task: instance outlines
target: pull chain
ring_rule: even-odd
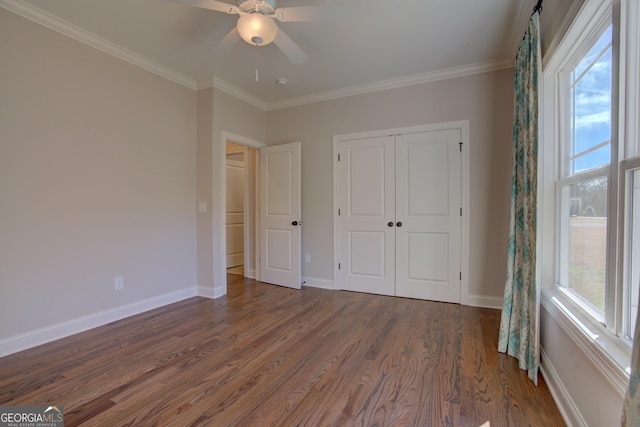
[[[255,51],[255,80],[257,84],[259,82],[258,63],[258,52],[259,46],[260,45],[256,44]]]

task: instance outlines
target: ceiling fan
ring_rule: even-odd
[[[239,16],[236,27],[229,32],[218,44],[214,49],[214,53],[219,55],[227,51],[241,39],[250,44],[257,46],[265,46],[272,42],[279,47],[288,58],[295,64],[300,64],[308,59],[307,55],[276,25],[275,20],[282,22],[303,22],[319,20],[332,15],[332,10],[327,7],[314,6],[286,7],[278,8],[276,0],[238,0],[236,5],[217,0],[169,0],[174,2]]]

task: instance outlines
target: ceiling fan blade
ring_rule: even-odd
[[[212,54],[216,56],[221,56],[231,49],[237,42],[241,40],[241,38],[238,32],[237,27],[234,27],[213,49]]]
[[[306,61],[308,57],[279,27],[276,36],[273,42],[277,45],[290,60],[296,65]]]
[[[166,0],[176,3],[188,5],[192,6],[211,10],[231,14],[238,14],[240,9],[235,5],[216,0]]]
[[[345,13],[345,9],[337,6],[328,6],[312,6],[290,7],[284,7],[276,9],[274,12],[275,18],[282,22],[299,22],[322,21],[327,21],[344,20],[348,19],[347,13]]]

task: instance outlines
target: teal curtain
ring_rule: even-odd
[[[640,390],[638,390],[640,383],[640,314],[636,320],[631,362],[630,380],[627,389],[623,407],[622,427],[640,426]]]
[[[507,273],[499,336],[498,351],[517,357],[521,369],[528,371],[529,378],[537,385],[539,362],[539,291],[536,282],[536,239],[538,128],[538,89],[540,73],[539,12],[535,11],[531,17],[517,55],[515,67],[513,145],[510,225],[507,260]]]

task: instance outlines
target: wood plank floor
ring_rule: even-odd
[[[0,359],[0,405],[62,405],[65,409],[65,426],[327,426],[478,426],[489,420],[492,426],[565,426],[543,378],[535,388],[513,358],[496,353],[500,311],[424,301],[309,288],[297,291],[229,275],[228,296],[215,300],[193,298]]]

